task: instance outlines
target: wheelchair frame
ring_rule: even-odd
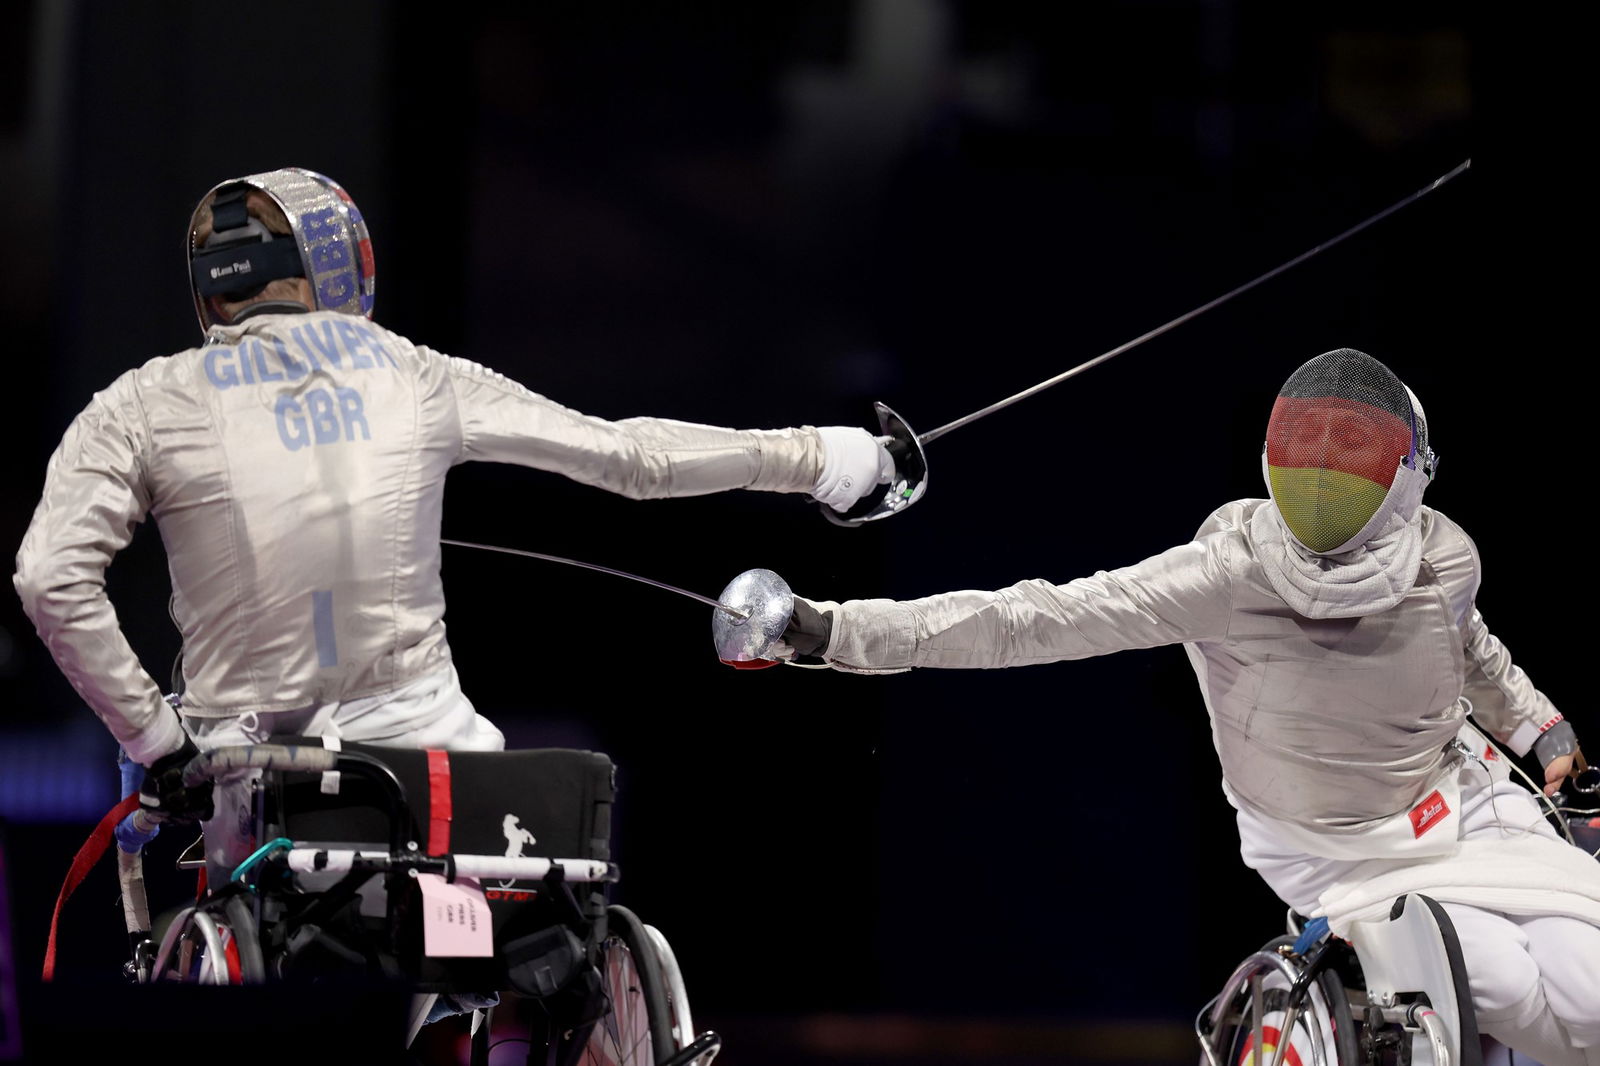
[[[1386,920],[1355,922],[1347,945],[1328,936],[1324,919],[1306,923],[1290,909],[1287,921],[1289,936],[1274,939],[1240,963],[1223,988],[1197,1015],[1193,1029],[1202,1051],[1200,1066],[1387,1066],[1393,1059],[1414,1066],[1482,1066],[1483,1053],[1458,938],[1448,916],[1438,902],[1420,893],[1397,897]],[[1568,842],[1600,858],[1600,819],[1596,807],[1568,807],[1568,796],[1560,792],[1544,800],[1551,822]],[[1580,761],[1570,787],[1590,801],[1600,796],[1600,770]],[[1269,1029],[1278,1033],[1270,1061],[1245,1048],[1264,1046]],[[1312,1063],[1289,1049],[1302,1038],[1294,1026],[1302,1025]],[[1314,1028],[1297,1015],[1311,1002]],[[1541,790],[1512,763],[1535,796]],[[1311,990],[1323,981],[1320,1008]],[[1353,1039],[1334,1044],[1342,1028]],[[1241,1024],[1252,1030],[1247,1037],[1239,1036]]]
[[[1398,896],[1386,920],[1355,923],[1349,942],[1330,936],[1323,920],[1301,926],[1291,910],[1288,920],[1289,935],[1271,940],[1236,967],[1221,992],[1203,1007],[1194,1024],[1202,1055],[1199,1066],[1482,1066],[1482,1055],[1459,943],[1449,917],[1435,900],[1419,894]]]
[[[602,860],[453,853],[428,856],[408,836],[412,817],[403,785],[394,770],[372,755],[304,744],[268,744],[217,749],[199,756],[183,771],[188,787],[235,772],[350,774],[370,782],[381,796],[389,834],[385,850],[341,848],[277,838],[265,844],[235,871],[231,880],[177,913],[158,945],[135,934],[129,974],[142,983],[169,980],[210,984],[256,984],[284,980],[292,929],[316,928],[316,922],[353,903],[374,878],[382,878],[384,911],[379,942],[365,949],[382,964],[383,976],[416,984],[424,959],[410,956],[403,942],[398,902],[419,876],[432,873],[452,883],[459,878],[538,881],[540,895],[561,918],[547,930],[559,941],[563,929],[580,960],[563,976],[546,967],[537,980],[551,983],[549,1002],[563,1004],[558,1018],[547,1005],[544,1037],[530,1033],[528,1063],[544,1063],[552,1045],[561,1064],[614,1063],[620,1066],[708,1066],[721,1047],[721,1037],[710,1031],[696,1035],[681,970],[666,937],[625,908],[607,904],[584,913],[569,885],[612,883],[620,878],[616,864]],[[487,1066],[491,1008],[474,1010],[471,1063]],[[326,890],[298,891],[299,874],[338,876]],[[421,1026],[418,1011],[406,1043]],[[486,988],[448,989],[482,994]]]

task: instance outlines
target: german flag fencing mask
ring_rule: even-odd
[[[1314,357],[1294,372],[1281,389],[1269,418],[1263,462],[1269,492],[1293,538],[1318,555],[1335,555],[1357,548],[1381,533],[1395,516],[1410,522],[1434,473],[1436,459],[1429,447],[1425,416],[1411,391],[1381,362],[1354,349],[1340,349]]]

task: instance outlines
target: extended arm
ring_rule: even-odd
[[[436,355],[444,360],[461,418],[463,459],[514,463],[559,473],[574,480],[634,498],[691,496],[739,488],[784,492],[807,492],[837,506],[836,501],[852,502],[889,477],[884,450],[863,430],[798,428],[778,430],[735,430],[658,418],[631,418],[613,422],[572,411],[474,362]]]
[[[1034,579],[995,592],[959,591],[910,601],[858,600],[842,603],[814,602],[815,610],[826,616],[830,634],[822,657],[840,669],[869,672],[902,670],[916,667],[997,668],[1095,656],[1118,651],[1225,637],[1231,612],[1230,534],[1217,534],[1174,548],[1132,566],[1057,585]]]

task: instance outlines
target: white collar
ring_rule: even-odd
[[[1422,560],[1422,527],[1420,507],[1406,517],[1391,511],[1382,529],[1366,543],[1338,554],[1315,554],[1304,547],[1290,534],[1275,503],[1269,499],[1256,509],[1250,520],[1249,534],[1270,584],[1295,612],[1312,619],[1354,617],[1377,613],[1396,605],[1415,584]]]

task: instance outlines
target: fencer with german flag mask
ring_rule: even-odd
[[[48,465],[42,498],[17,556],[16,590],[58,666],[132,759],[148,768],[141,800],[165,815],[206,818],[208,858],[224,873],[248,853],[247,791],[183,788],[179,771],[196,749],[254,742],[274,733],[330,734],[395,746],[480,750],[503,747],[501,731],[477,714],[460,687],[445,634],[440,537],[445,475],[469,459],[524,465],[633,498],[686,496],[739,489],[809,494],[836,510],[846,509],[893,474],[893,461],[875,437],[852,426],[738,431],[650,417],[608,421],[566,408],[485,367],[414,343],[372,321],[375,278],[371,239],[357,206],[336,182],[312,171],[290,168],[225,181],[205,195],[190,221],[188,247],[195,304],[205,336],[202,345],[151,360],[117,378],[72,421]],[[132,651],[105,591],[105,569],[142,520],[153,514],[167,552],[182,650],[180,718]]]
[[[1443,900],[1462,944],[1479,1028],[1549,1066],[1600,1065],[1600,864],[1556,836],[1531,792],[1516,784],[1477,728],[1520,755],[1533,752],[1552,792],[1574,766],[1575,732],[1490,633],[1474,603],[1482,574],[1477,549],[1460,525],[1420,502],[1435,466],[1422,407],[1389,368],[1364,353],[1342,348],[1313,358],[1289,376],[1269,417],[1263,461],[1270,498],[1234,501],[1213,512],[1192,541],[1127,567],[1060,584],[1033,579],[999,591],[961,591],[914,600],[796,601],[778,656],[819,657],[838,669],[859,672],[1020,666],[1183,642],[1209,712],[1226,795],[1237,813],[1243,858],[1296,911],[1328,917],[1335,932],[1388,906],[1398,893],[1363,895],[1399,884]],[[1498,887],[1499,910],[1460,903],[1486,880]]]

